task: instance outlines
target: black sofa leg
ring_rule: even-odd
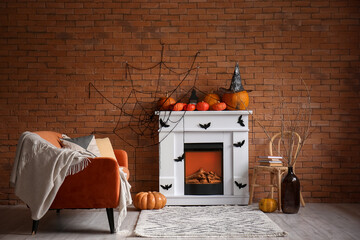
[[[113,233],[115,233],[114,221],[114,217],[113,208],[106,208],[107,215],[110,228],[110,232]]]
[[[33,220],[32,231],[32,235],[35,235],[37,231],[39,224],[39,220]]]

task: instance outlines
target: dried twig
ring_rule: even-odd
[[[307,94],[306,98],[306,102],[305,106],[300,100],[300,96],[297,97],[297,103],[296,107],[292,106],[288,106],[285,102],[284,95],[284,91],[279,91],[279,98],[280,98],[278,111],[279,111],[281,123],[279,127],[275,127],[273,128],[267,127],[259,121],[255,119],[255,121],[263,130],[266,135],[271,142],[272,140],[271,136],[275,134],[281,132],[280,136],[279,143],[281,147],[276,147],[276,154],[282,156],[285,161],[287,161],[288,166],[294,166],[298,158],[299,154],[310,135],[311,119],[312,112],[311,111],[311,101],[310,92],[304,80],[301,77],[301,82],[304,86]],[[274,116],[276,113],[277,109],[274,110]],[[273,120],[274,125],[275,120]]]

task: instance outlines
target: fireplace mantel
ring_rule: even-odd
[[[247,204],[249,198],[248,183],[248,134],[249,130],[248,125],[248,117],[251,111],[171,111],[161,111],[156,113],[159,117],[159,191],[166,196],[168,205],[210,205],[233,204]],[[223,143],[223,195],[185,195],[184,192],[185,185],[184,180],[184,143]]]

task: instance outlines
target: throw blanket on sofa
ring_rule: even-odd
[[[119,210],[119,214],[117,223],[115,227],[115,231],[119,234],[123,233],[124,232],[120,230],[121,225],[127,214],[127,205],[128,207],[131,203],[132,205],[132,200],[130,190],[131,186],[128,182],[127,177],[122,168],[120,166],[119,170],[121,182],[120,185],[120,194],[118,210]]]
[[[34,133],[28,132],[24,132],[20,137],[18,142],[14,164],[9,182],[15,187],[15,194],[28,205],[31,211],[31,216],[33,220],[38,220],[43,217],[50,207],[56,195],[66,176],[77,173],[85,168],[93,156],[88,153],[58,148]]]

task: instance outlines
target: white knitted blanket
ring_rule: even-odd
[[[20,136],[17,147],[15,159],[10,180],[10,184],[15,187],[15,193],[22,201],[28,205],[31,211],[31,216],[33,220],[38,220],[43,217],[50,207],[56,195],[66,176],[77,173],[85,168],[93,156],[85,152],[81,152],[63,148],[58,148],[34,133],[29,132],[25,132]]]
[[[121,182],[120,187],[120,196],[118,209],[119,211],[118,219],[115,227],[115,231],[119,234],[125,234],[124,230],[120,230],[121,225],[125,218],[127,214],[127,206],[131,205],[132,203],[131,192],[130,194],[131,185],[128,183],[126,174],[123,170],[121,166],[119,170]]]

